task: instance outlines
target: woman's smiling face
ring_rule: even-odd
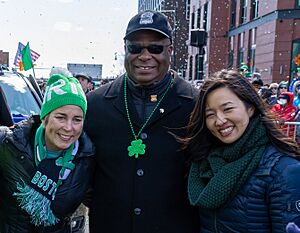
[[[74,105],[65,105],[53,111],[42,120],[45,128],[45,138],[46,146],[47,150],[57,151],[61,151],[65,150],[73,143],[78,139],[81,134],[83,127],[84,117],[82,109],[78,106]]]
[[[210,132],[221,141],[227,144],[233,143],[241,137],[245,131],[249,123],[250,119],[254,112],[254,108],[252,107],[247,108],[245,105],[233,91],[226,87],[222,87],[214,90],[206,96],[207,98],[205,112],[206,125]]]

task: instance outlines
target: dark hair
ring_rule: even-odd
[[[263,86],[264,85],[263,81],[259,78],[256,78],[252,80],[252,84],[255,85]]]
[[[215,73],[205,80],[201,89],[195,106],[192,112],[187,128],[188,133],[185,138],[180,138],[179,141],[183,144],[183,148],[191,153],[191,161],[201,160],[208,155],[208,153],[212,146],[218,145],[220,141],[214,137],[206,127],[205,112],[207,97],[212,91],[222,87],[227,87],[245,104],[246,108],[254,107],[255,111],[252,117],[259,116],[261,120],[267,129],[267,135],[271,142],[277,149],[290,155],[296,157],[300,154],[299,147],[292,139],[287,137],[278,126],[276,123],[276,117],[270,111],[270,110],[265,103],[257,93],[251,83],[238,72],[231,70],[222,70]]]

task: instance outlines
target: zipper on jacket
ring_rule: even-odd
[[[217,222],[217,212],[215,209],[214,214],[214,225],[215,233],[218,233]]]
[[[146,120],[148,116],[147,117],[146,104],[147,102],[146,97],[146,90],[144,89],[143,88],[141,93],[142,99],[142,106],[141,111],[142,109],[141,116],[142,122],[146,122],[144,121]]]
[[[287,211],[289,211],[290,213],[291,209],[291,203],[289,202],[288,204]]]

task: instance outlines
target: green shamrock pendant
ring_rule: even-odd
[[[127,151],[128,149],[129,154],[128,152],[129,157],[135,156],[135,158],[138,158],[139,155],[141,155],[145,154],[145,147],[146,147],[142,140],[141,139],[137,139],[132,141],[130,146],[128,146]]]

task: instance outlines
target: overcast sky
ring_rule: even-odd
[[[74,63],[103,64],[103,77],[114,75],[119,72],[122,66],[123,44],[123,39],[127,24],[130,18],[137,13],[138,0],[0,0],[0,20],[1,24],[0,41],[0,50],[10,53],[10,66],[13,66],[13,61],[17,50],[18,42],[22,42],[23,44],[30,43],[30,48],[40,54],[40,58],[36,62],[36,72],[37,76],[47,76],[48,70],[42,72],[41,68],[49,68],[53,66],[59,66],[66,67],[66,63]],[[115,60],[115,53],[117,53],[117,60]]]

